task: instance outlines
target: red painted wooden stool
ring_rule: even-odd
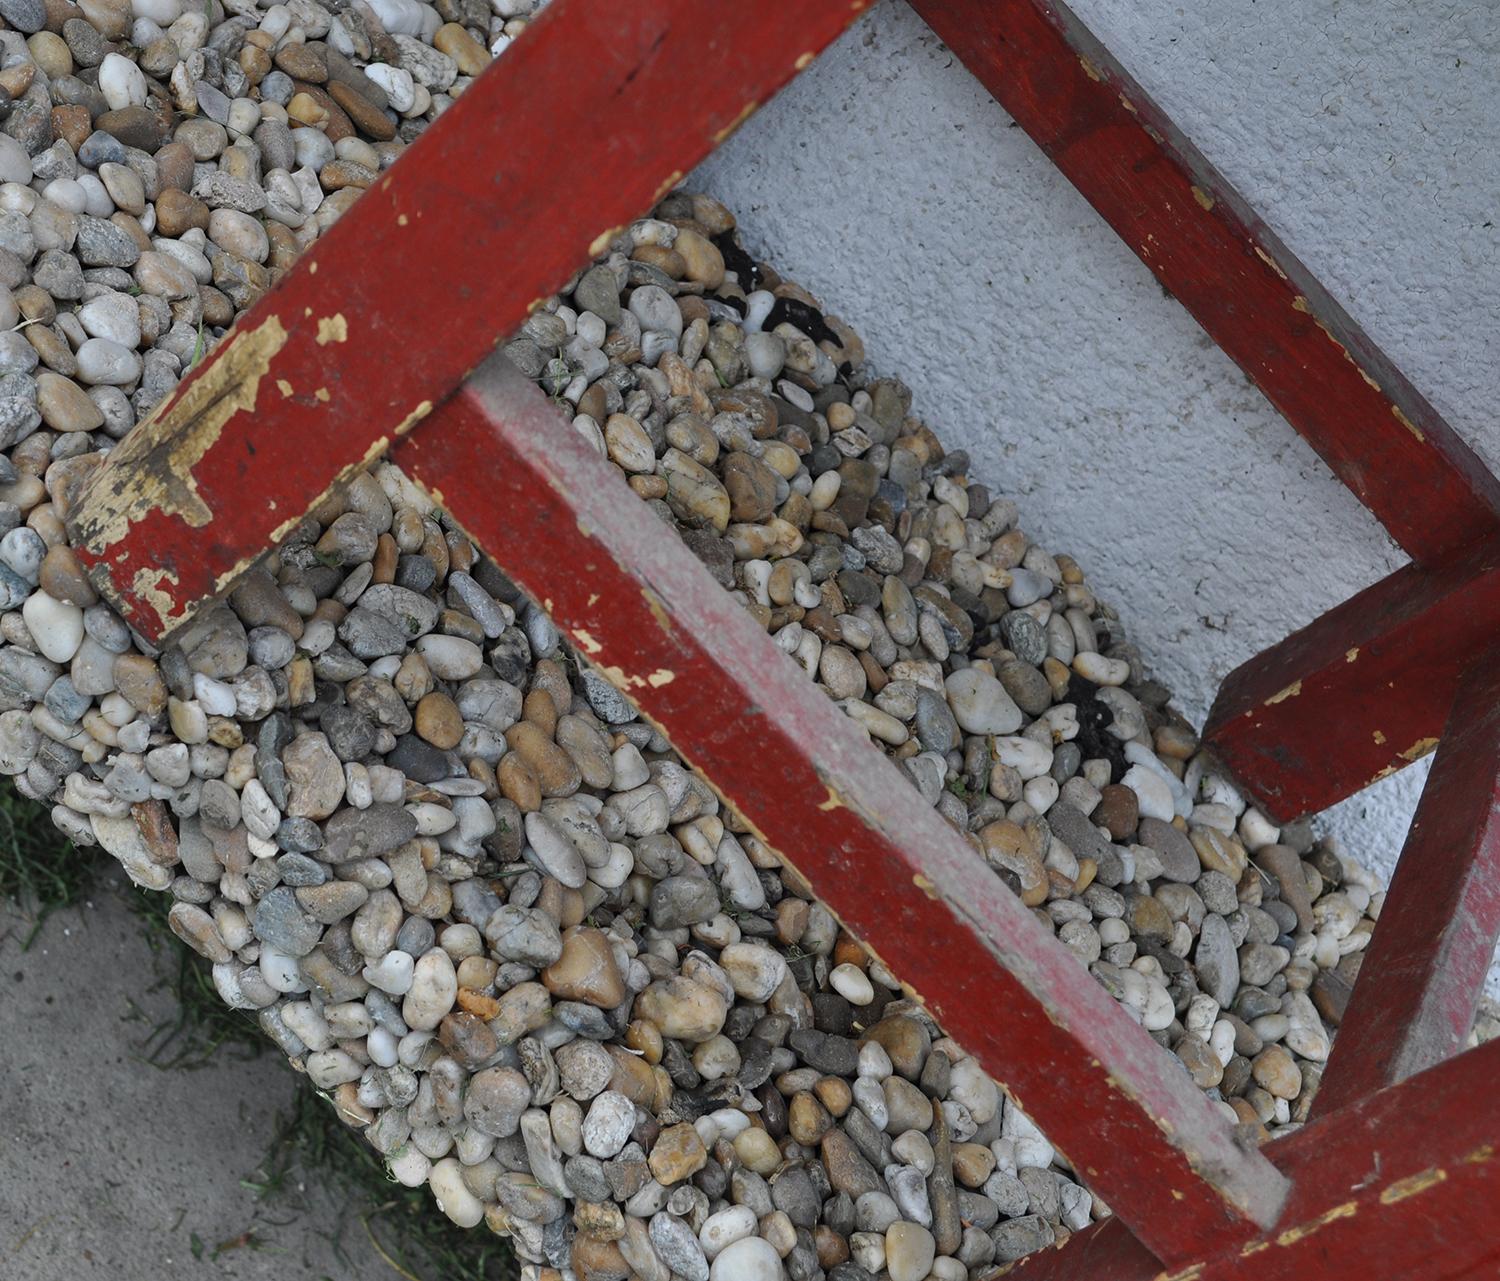
[[[1495,814],[1500,748],[1500,669],[1483,655],[1500,614],[1500,484],[1071,13],[1043,0],[915,0],[920,13],[1415,559],[1413,563],[1232,674],[1218,697],[1207,739],[1277,820],[1322,808],[1444,742],[1329,1064],[1314,1121],[1256,1151],[917,794],[829,700],[808,697],[803,676],[533,388],[491,348],[838,34],[866,0],[643,0],[625,9],[558,0],[297,265],[155,414],[119,445],[76,510],[69,529],[99,588],[144,637],[159,641],[219,594],[354,470],[387,453],[440,502],[841,917],[886,960],[1039,1123],[1116,1215],[1013,1267],[1026,1279],[1475,1278],[1500,1273],[1500,1042],[1461,1054],[1500,924]],[[380,262],[422,262],[422,275],[367,270]],[[1440,654],[1417,638],[1434,627],[1446,637]]]

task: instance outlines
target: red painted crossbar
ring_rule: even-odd
[[[1477,662],[1460,686],[1446,730],[1339,1031],[1314,1106],[1319,1113],[1330,1111],[1423,1070],[1458,1052],[1468,1038],[1500,932],[1500,654],[1492,650]]]
[[[1130,247],[1414,558],[1430,562],[1500,529],[1500,482],[1095,37],[1059,0],[912,0],[913,6]]]
[[[1500,1040],[1463,1054],[1406,1081],[1359,1100],[1268,1144],[1262,1151],[1292,1181],[1292,1194],[1272,1230],[1249,1242],[1230,1244],[1188,1267],[1166,1271],[1118,1221],[1108,1220],[1075,1234],[1062,1246],[1033,1254],[1002,1271],[1008,1281],[1482,1281],[1500,1276],[1500,1235],[1496,1226],[1500,1201],[1500,1092],[1493,1087],[1500,1072]]]
[[[1481,544],[1442,566],[1405,567],[1333,609],[1302,630],[1239,667],[1222,684],[1203,734],[1227,765],[1280,822],[1319,811],[1430,752],[1439,742],[1463,672],[1500,636],[1500,542]]]
[[[1182,1262],[1272,1221],[1286,1186],[1262,1157],[1237,1145],[1229,1122],[1100,987],[1084,978],[1076,957],[1052,936],[832,702],[814,694],[805,676],[630,490],[613,466],[595,454],[546,397],[500,357],[488,363],[423,429],[400,444],[394,457],[539,602],[583,655],[630,697],[770,846],[804,875],[852,933],[878,949],[942,1024],[1013,1092],[1074,1165],[1162,1260]]]
[[[289,533],[333,485],[421,421],[545,297],[654,201],[849,24],[868,0],[660,0],[623,6],[554,0],[494,68],[485,73],[236,326],[233,333],[114,454],[71,525],[78,556],[111,586],[108,596],[140,634],[155,642]]]

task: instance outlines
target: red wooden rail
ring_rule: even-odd
[[[1219,691],[1204,732],[1231,770],[1256,793],[1273,817],[1283,821],[1320,810],[1429,753],[1439,742],[1464,671],[1491,646],[1500,626],[1500,539],[1480,544],[1437,567],[1408,566],[1373,585],[1230,674]]]
[[[1293,1183],[1293,1192],[1277,1223],[1265,1235],[1218,1252],[1183,1269],[1167,1271],[1117,1220],[1108,1220],[1073,1235],[1064,1245],[1029,1256],[1003,1272],[1009,1281],[1479,1281],[1500,1276],[1500,1241],[1495,1212],[1500,1203],[1500,1093],[1493,1086],[1500,1069],[1500,1042],[1492,1042],[1345,1107],[1267,1145],[1262,1151]]]
[[[1469,1035],[1500,932],[1500,655],[1491,650],[1474,667],[1459,687],[1447,729],[1411,828],[1353,995],[1346,1009],[1315,1105],[1319,1112],[1334,1109],[1410,1076],[1458,1052]]]
[[[662,0],[623,6],[555,0],[506,54],[504,72],[482,76],[249,313],[150,419],[121,443],[72,525],[79,558],[112,581],[111,599],[140,634],[157,641],[289,533],[333,486],[409,431],[578,267],[661,195],[853,20],[868,0]],[[370,269],[379,262],[421,264],[421,271],[394,274]]]
[[[654,0],[625,14],[557,0],[504,60],[473,87],[102,468],[71,529],[98,583],[146,637],[159,639],[293,527],[337,479],[399,441],[398,457],[557,618],[580,649],[651,716],[859,934],[888,948],[943,1022],[1013,1089],[1119,1217],[1022,1266],[1027,1277],[1167,1278],[1416,1277],[1494,1275],[1500,1242],[1492,1217],[1500,1109],[1488,1089],[1500,1048],[1474,1051],[1374,1095],[1367,1090],[1452,1051],[1496,909],[1483,876],[1493,852],[1493,768],[1498,716],[1459,704],[1431,803],[1417,827],[1328,1074],[1333,1098],[1356,1098],[1260,1155],[1237,1146],[1220,1115],[999,883],[830,703],[807,697],[805,681],[515,372],[497,363],[444,405],[454,386],[535,304],[839,31],[862,4]],[[1436,741],[1476,642],[1494,632],[1500,485],[1067,10],[1026,0],[920,0],[918,8],[1130,244],[1426,568],[1401,572],[1235,674],[1215,712],[1214,738],[1278,814],[1330,797]],[[1386,1034],[1388,985],[1415,1020],[1395,1052],[1370,1068],[1360,1047]],[[1444,902],[1476,929],[1421,904],[1406,887],[1415,858],[1434,859]],[[396,261],[420,255],[428,275],[392,284],[364,276],[372,245]],[[1446,623],[1444,659],[1407,687],[1422,630]],[[445,327],[413,332],[405,318],[440,297]],[[1335,724],[1348,769],[1313,755]],[[1379,694],[1390,733],[1350,708]],[[544,121],[527,109],[546,85],[560,85]],[[1477,675],[1464,697],[1493,701],[1497,683]],[[603,71],[586,83],[571,74],[584,57]],[[471,466],[482,441],[493,465]],[[1111,1100],[1085,1113],[1077,1098]]]
[[[1500,482],[1105,48],[1061,2],[1037,0],[912,0],[914,7],[1131,248],[1415,559],[1435,560],[1500,529]]]
[[[1264,1159],[1236,1144],[1229,1123],[1100,986],[1079,980],[1078,960],[1039,923],[966,842],[912,791],[836,704],[810,695],[805,676],[677,538],[663,538],[660,522],[561,416],[555,406],[503,358],[492,360],[422,430],[401,443],[393,458],[540,602],[577,648],[652,720],[768,843],[804,874],[852,933],[878,946],[942,1024],[1007,1085],[1088,1181],[1109,1189],[1110,1204],[1160,1258],[1184,1260],[1272,1221],[1287,1189]],[[476,469],[476,449],[492,462]]]

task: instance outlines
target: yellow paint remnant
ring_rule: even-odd
[[[595,655],[603,651],[603,647],[586,629],[576,628],[572,632],[573,636],[583,650],[590,655]]]
[[[342,343],[347,341],[348,333],[348,324],[341,312],[330,317],[319,318],[316,341],[319,346],[325,346],[332,342]]]
[[[406,214],[400,214],[397,218],[397,225],[404,227],[409,224],[409,220]]]
[[[591,593],[586,606],[590,608],[599,600],[599,595],[596,593]]]
[[[1201,1261],[1178,1271],[1159,1274],[1155,1281],[1196,1281],[1201,1276],[1205,1265]]]
[[[1483,1164],[1489,1162],[1495,1156],[1495,1146],[1491,1144],[1485,1144],[1461,1158],[1463,1164]]]
[[[815,52],[808,51],[798,56],[794,63],[794,68],[798,73],[803,70],[815,60]]]
[[[833,787],[825,783],[828,795],[826,800],[817,806],[819,812],[828,812],[845,807],[842,799]]]
[[[588,254],[591,258],[600,255],[608,248],[610,244],[624,229],[619,226],[614,226],[598,234],[588,247]]]
[[[1382,1205],[1390,1205],[1420,1194],[1446,1181],[1447,1175],[1445,1169],[1434,1167],[1420,1173],[1394,1182],[1382,1191],[1379,1200]]]
[[[431,401],[423,400],[411,412],[395,429],[395,436],[400,437],[406,434],[419,422],[431,413],[433,407]]]
[[[176,575],[160,568],[142,568],[136,572],[132,581],[132,591],[154,610],[164,625],[172,619],[177,608],[172,595],[161,586],[163,581],[176,585],[179,581]],[[177,616],[185,616],[185,608]]]
[[[1102,82],[1103,76],[1087,56],[1079,55],[1079,61],[1081,66],[1086,75],[1092,80],[1096,82]]]
[[[1293,1227],[1281,1233],[1276,1239],[1277,1244],[1284,1247],[1292,1245],[1333,1222],[1355,1216],[1358,1211],[1358,1202],[1350,1201],[1334,1207],[1308,1222]]]
[[[672,169],[672,171],[663,178],[655,191],[655,195],[650,198],[653,205],[682,180],[682,169]]]
[[[318,264],[316,260],[309,260],[307,269],[309,275],[316,275],[318,268]]]
[[[646,677],[646,684],[654,688],[661,688],[675,680],[675,673],[666,669],[658,669]]]
[[[78,517],[82,540],[100,555],[121,541],[132,526],[154,511],[179,518],[193,529],[210,523],[214,514],[199,494],[192,470],[216,443],[226,423],[238,412],[255,410],[260,382],[289,337],[278,317],[273,315],[254,328],[233,336],[180,394],[117,445],[98,483],[86,495]]]
[[[1216,202],[1210,193],[1196,185],[1191,185],[1191,193],[1195,201],[1206,211],[1212,210]]]
[[[1286,273],[1280,266],[1262,247],[1257,245],[1255,249],[1256,255],[1271,268],[1276,273],[1278,277],[1284,281],[1287,279]]]
[[[277,388],[286,399],[292,396],[294,391],[292,384],[288,381],[284,379],[278,379],[276,383]]]
[[[1408,417],[1399,406],[1392,404],[1391,413],[1401,425],[1407,429],[1419,443],[1425,443],[1425,435]]]
[[[935,885],[928,877],[919,873],[913,876],[913,885],[926,896],[935,901],[940,898]]]
[[[642,587],[641,593],[649,610],[662,632],[670,638],[673,634],[672,620],[664,604],[653,590]]]
[[[1311,310],[1308,300],[1301,294],[1295,296],[1291,304],[1294,311],[1305,314],[1310,314]]]
[[[1122,106],[1132,114],[1137,114],[1137,109],[1134,103],[1126,95],[1122,93],[1119,99]]]
[[[1271,1241],[1262,1239],[1250,1242],[1243,1247],[1240,1252],[1240,1257],[1247,1257],[1271,1248]]]
[[[1396,772],[1396,767],[1392,766],[1384,767],[1368,780],[1366,786],[1372,785]]]
[[[1399,754],[1405,761],[1412,762],[1430,753],[1438,744],[1439,740],[1434,737],[1425,737],[1418,740]]]
[[[1345,653],[1346,663],[1352,663],[1356,661],[1360,652],[1358,647],[1352,647]]]
[[[1175,1200],[1181,1201],[1185,1199],[1184,1195],[1181,1191],[1174,1188],[1170,1190],[1173,1198]]]
[[[752,115],[759,105],[758,101],[752,100],[744,104],[734,119],[726,126],[713,135],[713,141],[716,146],[721,144],[732,134]]]
[[[1300,695],[1302,688],[1302,683],[1299,679],[1265,701],[1265,706],[1270,706],[1278,704],[1290,698]]]
[[[1373,740],[1376,745],[1382,745],[1387,741],[1384,733],[1376,729],[1373,733]]]
[[[314,395],[315,399],[321,403],[326,403],[330,401],[331,397],[326,387],[316,389]]]

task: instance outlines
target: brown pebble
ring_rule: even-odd
[[[516,753],[509,753],[499,761],[496,771],[497,784],[503,796],[514,803],[522,813],[531,813],[540,809],[542,794],[537,777],[531,766]]]
[[[193,227],[208,231],[211,210],[206,203],[175,187],[164,187],[155,203],[159,230],[164,236],[177,237]]]
[[[576,926],[564,935],[562,956],[541,973],[541,981],[556,998],[584,1002],[609,1010],[625,999],[626,989],[618,968],[608,936],[598,929]]]
[[[1114,841],[1124,841],[1135,833],[1139,820],[1139,807],[1137,795],[1130,787],[1112,783],[1100,789],[1101,799],[1090,816],[1091,822],[1106,828]]]
[[[335,80],[328,83],[327,92],[336,106],[340,108],[346,121],[352,121],[353,126],[370,137],[382,141],[393,139],[396,135],[396,124],[365,95],[342,81]]]
[[[39,574],[39,586],[47,594],[86,609],[98,602],[98,596],[72,549],[65,544],[57,544],[48,551],[41,564]]]
[[[434,746],[446,750],[457,747],[463,736],[464,730],[463,721],[456,704],[448,694],[434,691],[421,698],[415,710],[415,728],[420,737]]]

